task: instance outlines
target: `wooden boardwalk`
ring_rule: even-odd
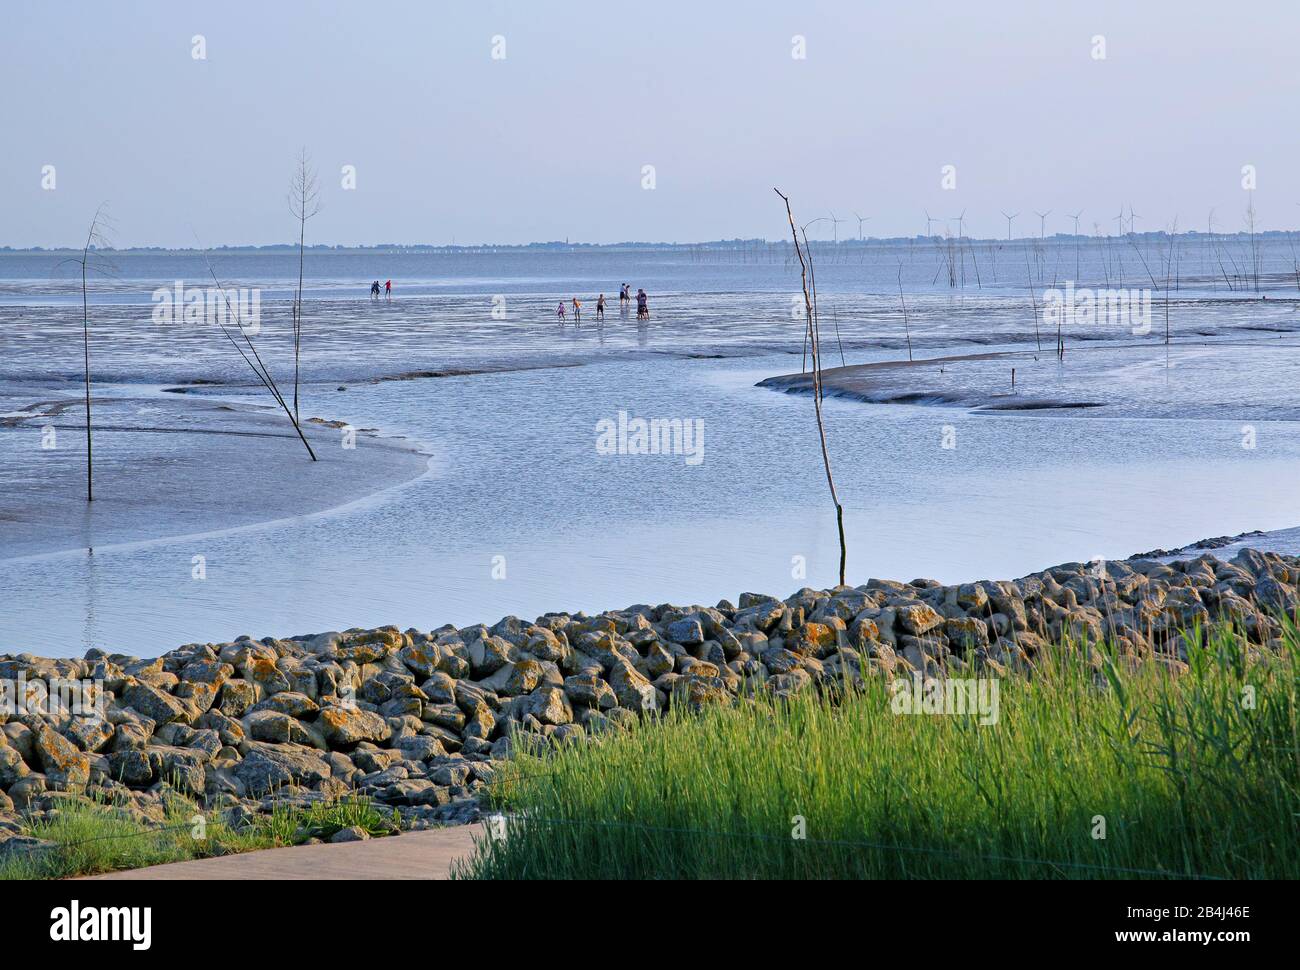
[[[278,848],[103,874],[86,878],[100,880],[194,880],[445,879],[449,877],[452,862],[471,855],[475,839],[482,835],[483,825],[463,825],[446,828],[420,831],[360,842]]]

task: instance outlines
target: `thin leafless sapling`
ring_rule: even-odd
[[[846,563],[847,554],[843,518],[843,508],[838,499],[830,462],[822,406],[822,373],[820,352],[819,325],[815,292],[810,286],[811,250],[805,259],[806,231],[804,235],[805,246],[801,246],[789,199],[785,194],[774,188],[775,192],[785,204],[796,253],[800,263],[802,287],[806,314],[806,342],[811,351],[813,371],[813,397],[824,467],[833,504],[835,508],[840,550],[838,581],[841,586],[845,585]]]
[[[92,219],[80,257],[69,260],[80,267],[83,310],[83,352],[86,429],[86,468],[87,502],[93,502],[93,472],[91,382],[89,343],[88,300],[88,274],[96,269],[96,261],[100,255],[99,251],[108,247],[107,235],[108,218],[105,210],[108,203],[102,203],[97,209]]]
[[[316,177],[305,148],[300,152],[297,162],[297,167],[291,180],[288,202],[290,211],[299,222],[300,233],[299,244],[299,269],[297,287],[293,308],[294,367],[293,410],[295,421],[299,419],[300,358],[302,330],[302,302],[305,232],[305,222],[319,212],[319,196]]]

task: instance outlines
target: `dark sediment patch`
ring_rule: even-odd
[[[412,371],[380,376],[367,379],[364,383],[381,383],[393,381],[404,381],[499,374],[585,366],[580,362],[569,361],[531,365],[472,368],[450,368],[431,370]]]
[[[185,385],[163,388],[164,393],[184,394],[191,393],[195,390],[206,387],[223,386],[225,382],[211,379],[196,378]]]
[[[1065,409],[1081,409],[1098,408],[1106,406],[1103,402],[1084,402],[1058,401],[1038,399],[1028,399],[1021,401],[1002,401],[981,405],[976,409],[984,411],[1031,411]]]

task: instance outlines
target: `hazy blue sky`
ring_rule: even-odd
[[[319,167],[323,209],[309,227],[309,241],[329,243],[678,240],[783,235],[783,215],[771,186],[790,192],[802,221],[837,210],[841,236],[857,234],[856,208],[877,236],[924,231],[924,209],[943,219],[965,211],[968,234],[1004,235],[1002,209],[1021,212],[1016,234],[1039,231],[1034,210],[1052,210],[1047,232],[1071,228],[1067,214],[1083,209],[1081,228],[1114,231],[1118,207],[1133,204],[1139,230],[1168,225],[1203,229],[1212,206],[1220,229],[1240,229],[1246,202],[1240,169],[1255,165],[1260,226],[1283,229],[1299,224],[1300,5],[1292,2],[974,2],[531,2],[76,2],[7,0],[0,16],[0,245],[48,245],[77,242],[98,202],[110,199],[118,245],[193,245],[192,228],[208,244],[285,242],[294,235],[284,198],[296,151],[305,144]],[[941,167],[956,165],[957,189],[941,190]],[[356,190],[341,188],[343,165],[356,166]],[[655,165],[656,188],[642,189],[642,166]],[[41,187],[44,165],[55,165],[56,189]],[[793,36],[806,37],[806,60],[792,57]],[[206,61],[191,57],[196,33],[206,40]],[[505,37],[505,59],[492,59],[493,35]],[[1105,36],[1106,59],[1093,58],[1093,36]]]

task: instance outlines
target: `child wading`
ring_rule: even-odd
[[[561,300],[557,307],[557,316],[560,322],[564,322],[566,314],[565,305],[564,301]]]
[[[575,295],[572,300],[575,322],[576,323],[580,320],[581,308],[581,303]]]
[[[637,309],[637,319],[649,319],[648,302],[648,298],[644,289],[639,288],[636,295]]]

